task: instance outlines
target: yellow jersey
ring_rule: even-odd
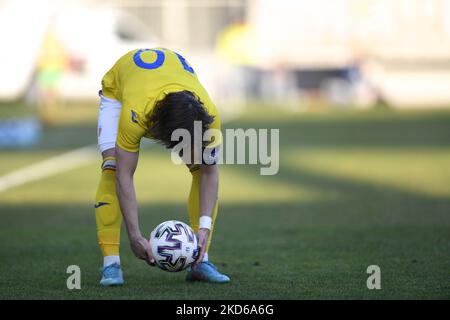
[[[104,76],[102,80],[102,94],[106,97],[120,101],[122,105],[118,128],[117,140],[116,142],[119,147],[130,152],[135,152],[139,151],[141,137],[153,138],[148,133],[148,119],[157,101],[163,99],[165,94],[187,90],[193,93],[204,105],[207,111],[215,119],[209,128],[221,130],[220,114],[204,88],[200,83],[195,72],[188,62],[180,54],[164,48],[153,48],[151,49],[137,49],[129,52],[120,58]],[[221,142],[215,140],[214,146]]]

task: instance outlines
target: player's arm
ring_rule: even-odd
[[[127,230],[132,250],[136,257],[147,261],[150,265],[154,265],[154,259],[151,252],[151,248],[148,240],[141,235],[139,225],[137,204],[135,192],[133,176],[137,166],[139,152],[128,152],[116,145],[116,157],[117,161],[116,176],[116,190],[120,205],[120,206]]]
[[[202,164],[200,168],[201,172],[200,185],[200,224],[198,234],[200,252],[196,263],[200,263],[203,259],[206,250],[211,227],[212,217],[218,196],[219,174],[218,164],[210,165]]]
[[[153,264],[154,261],[148,239],[142,237],[139,226],[137,204],[135,192],[133,176],[137,166],[141,138],[145,134],[146,130],[140,123],[140,114],[123,105],[119,121],[116,145],[116,157],[117,161],[116,170],[116,190],[123,217],[127,230],[132,250],[136,257],[146,260],[149,264]]]

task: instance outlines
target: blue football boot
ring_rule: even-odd
[[[123,275],[120,265],[116,263],[103,267],[101,271],[102,277],[100,281],[100,285],[105,286],[117,286],[122,285],[124,284]]]
[[[227,283],[231,280],[227,275],[221,274],[213,264],[209,262],[202,262],[194,269],[189,267],[186,278],[187,281],[200,281],[216,283]]]

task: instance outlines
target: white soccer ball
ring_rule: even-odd
[[[192,228],[188,225],[180,221],[173,220],[164,222],[158,225],[150,234],[150,243],[153,256],[158,267],[165,271],[174,272],[182,271],[188,267],[194,262],[198,255],[198,247],[197,238]]]

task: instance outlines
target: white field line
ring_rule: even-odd
[[[17,170],[0,177],[0,192],[3,192],[14,187],[44,178],[88,164],[88,163],[96,160],[100,160],[100,156],[98,151],[96,145],[89,145],[48,159]]]

